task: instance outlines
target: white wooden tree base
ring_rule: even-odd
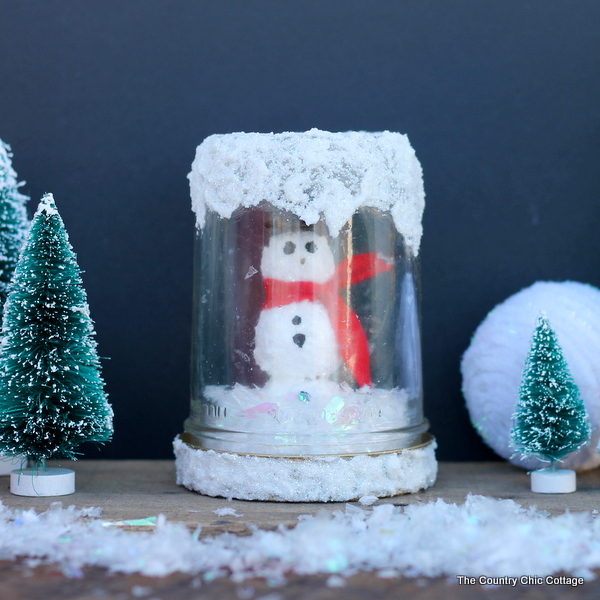
[[[538,493],[570,493],[576,491],[576,474],[574,470],[564,469],[554,469],[549,468],[536,470],[531,472],[531,491]]]
[[[12,494],[22,496],[61,496],[71,494],[75,492],[75,473],[72,469],[58,468],[47,468],[45,471],[40,468],[32,469],[19,469],[11,471],[10,490]]]

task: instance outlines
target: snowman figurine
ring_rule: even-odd
[[[344,362],[359,389],[371,384],[370,355],[368,339],[357,314],[346,303],[341,292],[354,284],[393,269],[393,263],[373,253],[351,255],[336,265],[327,237],[309,229],[273,235],[263,252],[260,266],[265,290],[265,301],[256,327],[254,356],[257,363],[269,376],[269,385],[324,380],[329,380]]]
[[[329,378],[338,369],[342,362],[337,338],[325,305],[315,299],[315,289],[331,280],[336,270],[334,257],[326,237],[311,231],[297,231],[274,235],[263,252],[260,268],[265,285],[266,299],[256,327],[254,356],[257,363],[269,376],[271,385]]]

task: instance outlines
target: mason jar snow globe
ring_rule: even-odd
[[[394,132],[326,132],[313,129],[307,132],[274,134],[242,133],[209,136],[198,148],[189,178],[196,221],[191,399],[191,413],[175,443],[178,483],[204,494],[231,498],[292,501],[338,501],[416,491],[433,483],[437,469],[434,446],[423,411],[420,334],[418,257],[424,196],[421,168],[406,136]]]

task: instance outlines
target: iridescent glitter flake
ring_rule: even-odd
[[[298,396],[298,400],[302,401],[300,402],[308,403],[310,400],[310,394],[307,392],[301,391]]]
[[[324,418],[331,424],[337,421],[338,415],[345,405],[344,399],[336,395],[326,406],[324,410]]]

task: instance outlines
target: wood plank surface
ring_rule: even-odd
[[[474,598],[501,599],[524,598],[600,598],[600,581],[591,581],[577,588],[566,586],[522,586],[491,589],[480,585],[468,586],[457,585],[455,578],[421,579],[400,578],[382,579],[371,573],[361,573],[349,579],[346,588],[330,588],[326,586],[327,576],[292,577],[284,587],[270,587],[264,580],[255,580],[239,585],[224,578],[208,583],[200,577],[178,574],[158,579],[139,576],[111,575],[101,569],[86,569],[83,579],[69,579],[50,566],[29,569],[24,562],[0,561],[0,600],[36,600],[40,598],[82,599],[103,598],[137,598],[179,600],[211,598],[239,600],[256,600],[267,595],[267,600],[282,600],[298,598],[333,599],[377,598],[445,599]],[[12,508],[44,510],[58,500],[78,508],[95,506],[103,508],[102,519],[109,521],[125,521],[163,514],[171,521],[184,523],[191,528],[202,525],[204,535],[214,535],[226,531],[242,535],[250,533],[249,524],[272,530],[279,524],[294,526],[299,516],[344,507],[344,503],[285,503],[240,501],[202,496],[176,485],[174,461],[99,461],[60,463],[76,469],[76,494],[59,498],[27,498],[10,495],[8,477],[0,477],[0,501]],[[529,490],[529,477],[525,472],[503,462],[482,463],[441,463],[437,483],[431,488],[415,494],[408,494],[378,501],[404,504],[428,502],[440,498],[448,502],[462,503],[468,493],[513,500],[524,506],[534,505],[555,515],[570,511],[589,511],[600,508],[600,470],[578,474],[578,492],[562,495],[533,494]],[[218,517],[211,511],[225,507],[233,508],[244,517]]]

